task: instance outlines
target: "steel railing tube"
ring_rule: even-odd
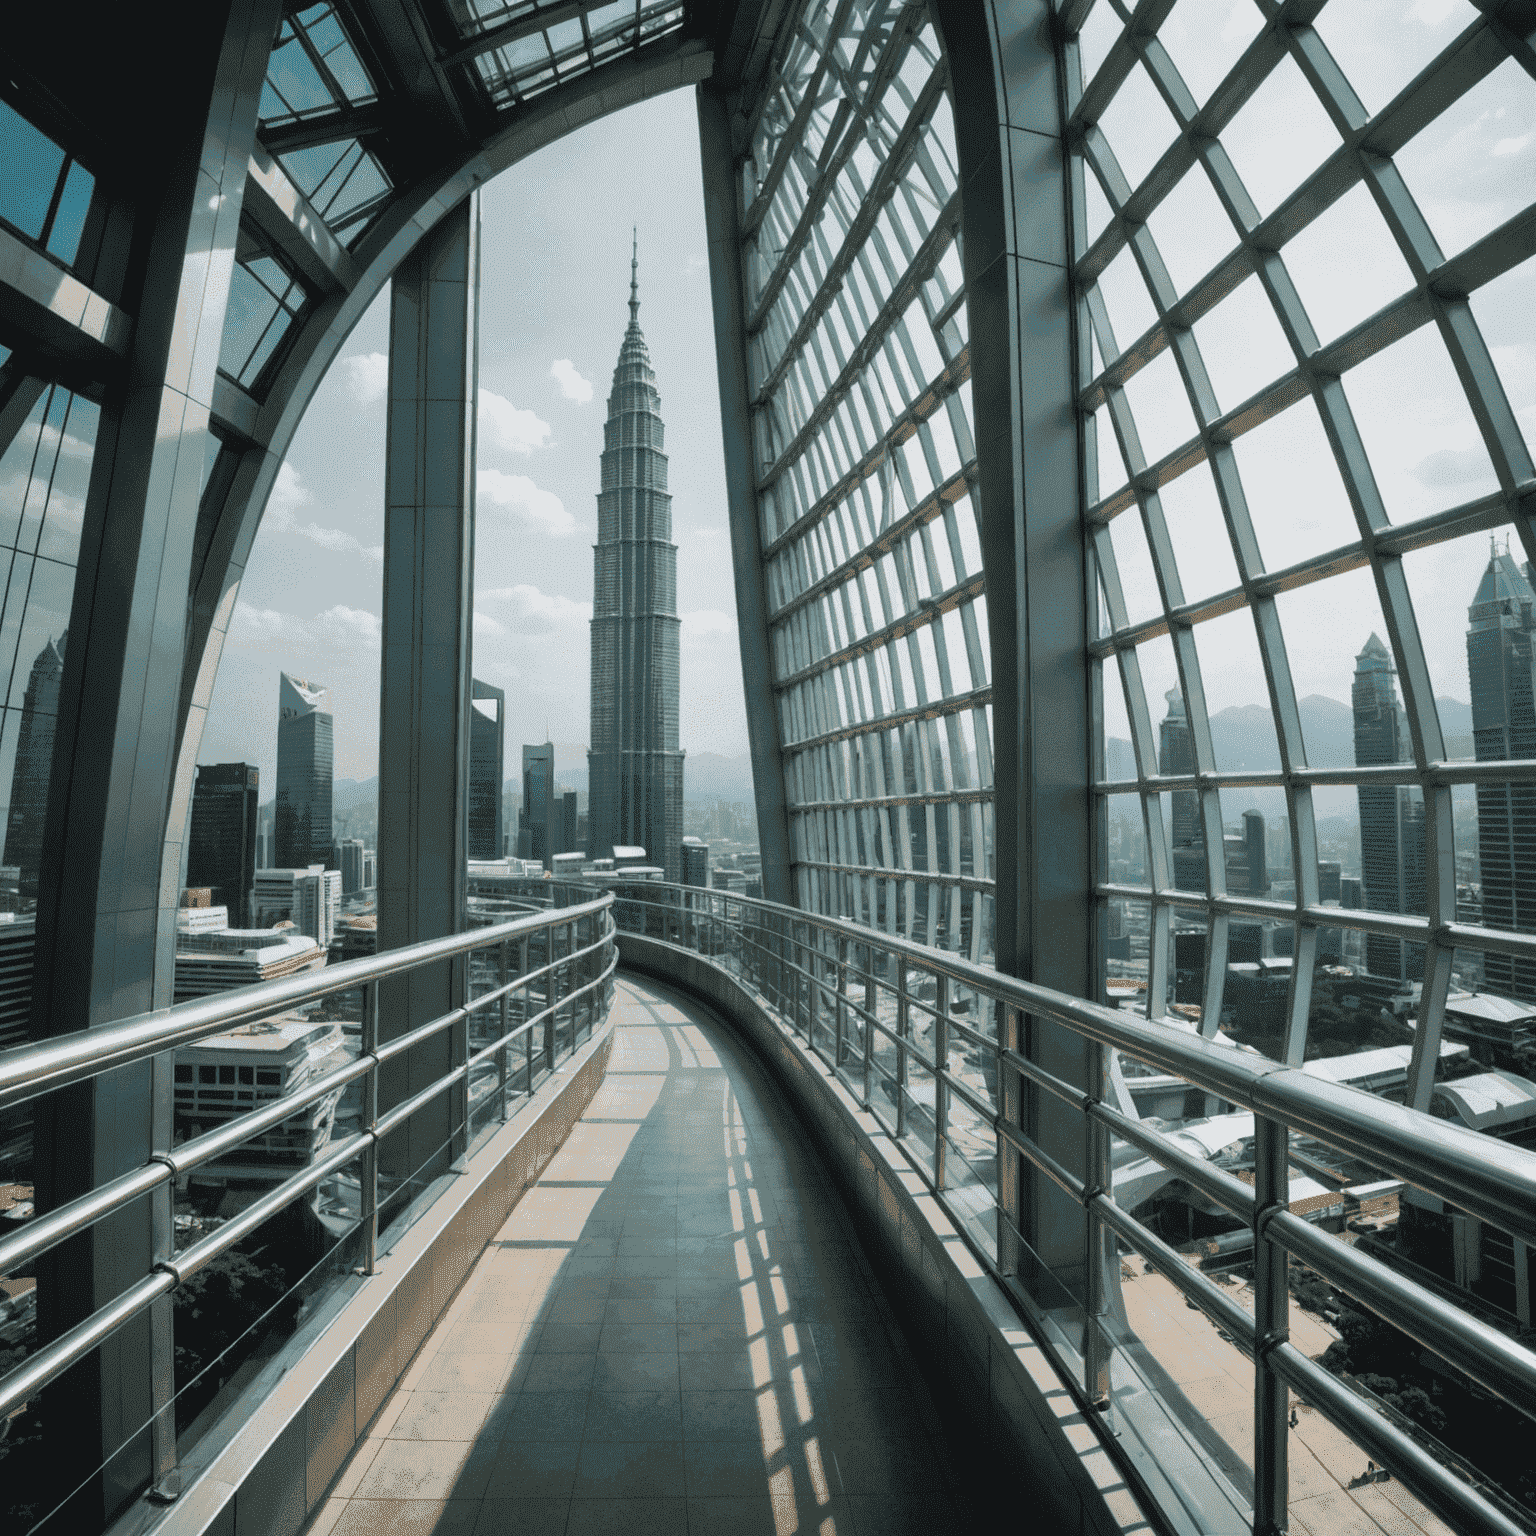
[[[362,1272],[373,1273],[377,1255],[379,1141],[444,1090],[464,1089],[458,1139],[468,1147],[469,1016],[499,1001],[505,1021],[510,993],[540,978],[527,973],[529,939],[543,933],[546,944],[546,1048],[554,1065],[549,1022],[564,1002],[575,1013],[579,999],[595,991],[608,998],[617,961],[611,893],[572,909],[529,915],[495,926],[328,968],[319,980],[310,974],[238,990],[38,1045],[25,1045],[0,1054],[0,1108],[350,988],[363,989],[361,1055],[291,1095],[249,1111],[34,1221],[0,1244],[0,1273],[8,1273],[122,1206],[170,1183],[175,1177],[234,1149],[352,1081],[363,1079],[362,1130],[332,1147],[310,1167],[281,1183],[202,1241],[157,1263],[152,1272],[0,1379],[0,1420],[189,1277],[354,1159],[361,1159]],[[523,975],[487,996],[380,1046],[378,984],[384,978],[447,960],[467,961],[472,951],[498,945],[504,957],[511,942],[518,942]],[[446,1029],[456,1029],[456,1065],[449,1073],[381,1118],[377,1111],[379,1066]],[[586,956],[601,950],[608,956],[601,975],[562,996],[557,982],[562,966],[568,984]],[[575,952],[576,925],[589,919],[601,925],[603,938]],[[562,926],[568,935],[567,954],[555,958],[552,934]],[[515,1032],[490,1047],[500,1054],[512,1043]],[[522,1030],[531,1042],[534,1020]]]
[[[1144,1126],[1100,1101],[1094,1104],[1089,1112],[1094,1119],[1165,1167],[1177,1172],[1193,1187],[1251,1226],[1254,1218],[1255,1202],[1253,1187],[1183,1148],[1168,1135]]]
[[[1037,1168],[1044,1173],[1075,1202],[1082,1204],[1090,1192],[1084,1182],[1047,1153],[1023,1130],[1000,1120],[997,1128],[1011,1146]]]
[[[1215,1323],[1232,1337],[1236,1345],[1252,1358],[1255,1350],[1255,1321],[1234,1298],[1206,1276],[1190,1266],[1181,1255],[1107,1197],[1099,1195],[1090,1205],[1107,1227],[1188,1297]]]
[[[1275,1211],[1262,1223],[1267,1236],[1306,1263],[1334,1287],[1350,1295],[1520,1411],[1536,1419],[1536,1354],[1415,1282],[1362,1255],[1289,1211]]]
[[[105,1307],[30,1356],[27,1360],[0,1380],[0,1421],[4,1421],[10,1414],[160,1298],[170,1293],[178,1282],[171,1272],[158,1269],[129,1287]]]
[[[1376,1462],[1391,1469],[1412,1493],[1457,1531],[1479,1533],[1483,1536],[1529,1536],[1529,1528],[1512,1520],[1501,1509],[1434,1459],[1432,1455],[1343,1383],[1288,1342],[1274,1347],[1268,1354],[1269,1367],[1306,1402],[1319,1409]]]
[[[23,1266],[58,1243],[78,1234],[109,1214],[172,1179],[174,1172],[169,1162],[155,1159],[100,1186],[89,1193],[29,1222],[17,1232],[0,1242],[0,1275],[24,1275],[32,1272]]]
[[[44,1043],[25,1044],[0,1052],[0,1109],[247,1023],[251,1023],[339,992],[483,948],[501,938],[535,931],[552,923],[551,914],[533,913],[492,928],[447,937],[275,981],[261,983],[79,1032]],[[567,922],[573,914],[604,910],[613,900],[608,895],[560,913],[558,921]]]
[[[267,1221],[363,1152],[371,1138],[366,1132],[361,1132],[332,1148],[313,1165],[275,1187],[206,1237],[161,1264],[180,1284],[256,1230]]]

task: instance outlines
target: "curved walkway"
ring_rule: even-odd
[[[796,1122],[749,1051],[696,1006],[646,981],[620,978],[611,1066],[586,1114],[480,1259],[310,1527],[310,1536],[363,1536],[623,1533],[627,1536],[879,1536],[957,1531],[967,1524],[934,1409],[837,1196]]]

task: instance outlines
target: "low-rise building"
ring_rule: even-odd
[[[210,932],[178,934],[174,990],[176,1003],[324,967],[328,952],[313,939],[290,928],[241,930],[227,928]]]
[[[344,1064],[348,1057],[340,1024],[281,1018],[239,1027],[176,1050],[174,1067],[175,1123],[178,1139],[187,1139],[218,1128],[231,1119],[297,1091],[316,1078]],[[197,1183],[276,1183],[312,1161],[329,1142],[341,1088],[298,1110],[293,1116],[198,1170],[191,1177]]]

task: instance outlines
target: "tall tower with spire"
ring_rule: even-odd
[[[659,395],[639,319],[637,235],[632,253],[630,312],[609,395],[598,504],[598,540],[594,548],[594,603],[591,630],[591,728],[589,758],[589,855],[607,858],[616,846],[644,846],[650,863],[664,867],[668,880],[681,880],[683,753],[679,747],[679,622],[676,603],[676,561]]]
[[[1536,757],[1536,592],[1531,583],[1529,565],[1523,572],[1507,548],[1491,544],[1489,561],[1468,610],[1467,650],[1475,755],[1480,762]],[[1522,932],[1536,931],[1536,787],[1496,782],[1477,785],[1478,845],[1484,926]],[[1489,952],[1484,961],[1488,990],[1526,1000],[1536,999],[1536,964]]]

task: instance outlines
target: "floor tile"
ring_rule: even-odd
[[[473,1536],[481,1506],[479,1499],[443,1501],[415,1499],[381,1500],[352,1499],[330,1530],[329,1536]]]
[[[489,1473],[484,1495],[489,1499],[545,1499],[569,1497],[574,1484],[580,1447],[575,1440],[508,1442],[504,1442]]]
[[[588,1441],[582,1446],[573,1497],[577,1499],[619,1499],[681,1497],[684,1492],[683,1448],[679,1442],[616,1442]]]
[[[564,1536],[688,1536],[687,1502],[680,1498],[627,1498],[623,1499],[585,1499],[573,1501]]]

